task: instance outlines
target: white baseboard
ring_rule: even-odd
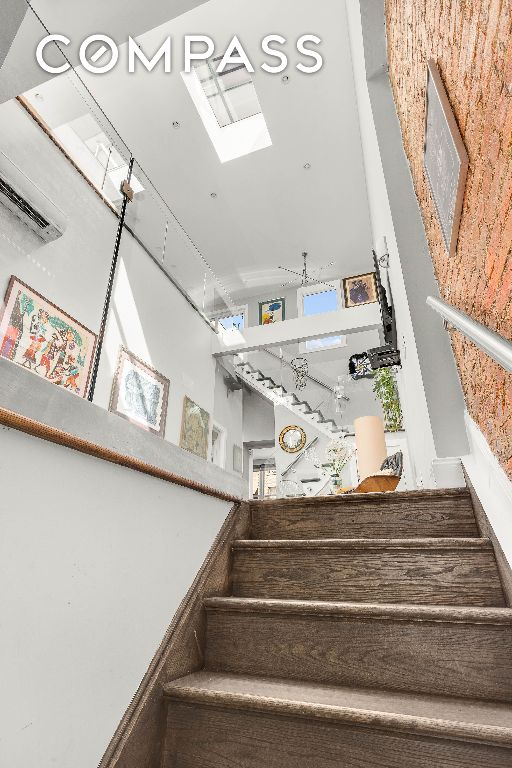
[[[471,481],[509,564],[512,564],[512,484],[491,450],[483,434],[467,412],[465,418],[471,453],[461,459]]]

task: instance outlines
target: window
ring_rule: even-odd
[[[253,476],[252,489],[253,499],[263,499],[276,498],[277,494],[277,475],[275,465],[262,464],[262,465],[253,467]]]
[[[226,317],[219,318],[217,321],[219,326],[220,326],[226,330],[236,329],[239,330],[243,329],[245,325],[245,316],[243,312],[238,314],[230,315]]]
[[[338,310],[341,306],[341,292],[340,281],[331,281],[333,287],[329,289],[328,284],[322,284],[299,289],[298,293],[299,315],[305,317],[326,313]],[[300,344],[300,352],[310,352],[346,346],[347,340],[345,336],[333,336],[322,338],[309,340]]]
[[[208,100],[220,128],[228,126],[261,113],[261,108],[251,76],[243,64],[228,64],[222,73],[217,74],[216,69],[223,56],[219,56],[195,66],[195,73]]]
[[[207,132],[222,163],[230,161],[271,146],[272,142],[262,110],[252,76],[242,64],[228,64],[223,72],[217,75],[216,71],[222,55],[194,66],[190,73],[181,72],[182,77]]]
[[[228,313],[217,313],[211,317],[217,323],[217,331],[220,332],[223,330],[227,331],[236,330],[240,331],[243,330],[246,324],[247,312],[247,306],[236,308]]]

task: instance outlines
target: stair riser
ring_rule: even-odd
[[[299,500],[296,507],[278,502],[252,505],[252,539],[372,538],[455,537],[478,537],[479,533],[470,502],[464,498],[446,503],[439,499],[411,503],[403,502],[397,493],[385,506],[368,499],[346,497],[338,502],[323,503],[319,498],[315,507],[302,506]]]
[[[162,768],[259,768],[371,768],[505,768],[510,768],[512,755],[510,750],[448,740],[416,737],[316,721],[220,708],[171,702],[169,706],[167,737]]]
[[[441,621],[397,620],[351,616],[346,617],[237,611],[228,611],[210,608],[207,613],[208,629],[206,656],[206,667],[211,670],[361,687],[376,687],[431,694],[459,696],[510,702],[512,698],[512,627],[508,625],[453,623]]]
[[[233,581],[233,595],[241,597],[256,597],[274,599],[295,599],[384,603],[412,603],[501,607],[505,603],[495,560],[492,550],[437,551],[433,550],[386,550],[299,548],[295,549],[237,548],[234,552]]]

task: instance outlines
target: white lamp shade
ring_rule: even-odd
[[[357,455],[357,460],[359,479],[361,481],[379,471],[383,462],[387,456],[387,451],[385,439],[384,425],[382,419],[377,416],[367,416],[354,419],[354,425]]]

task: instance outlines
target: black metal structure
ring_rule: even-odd
[[[134,157],[132,156],[129,161],[127,178],[121,187],[123,195],[123,202],[119,218],[114,250],[109,276],[107,284],[107,289],[102,314],[91,374],[90,383],[88,393],[88,399],[91,403],[93,400],[103,344],[109,312],[114,282],[117,269],[120,247],[126,215],[127,206],[131,198],[129,184],[130,186],[134,163]]]
[[[391,290],[388,281],[388,288],[390,296],[388,301],[388,295],[382,283],[379,260],[374,249],[373,254],[378,298],[381,312],[385,345],[368,350],[367,354],[372,370],[388,367],[401,366],[401,361],[400,352],[398,349],[398,341],[395,315],[391,295]]]

